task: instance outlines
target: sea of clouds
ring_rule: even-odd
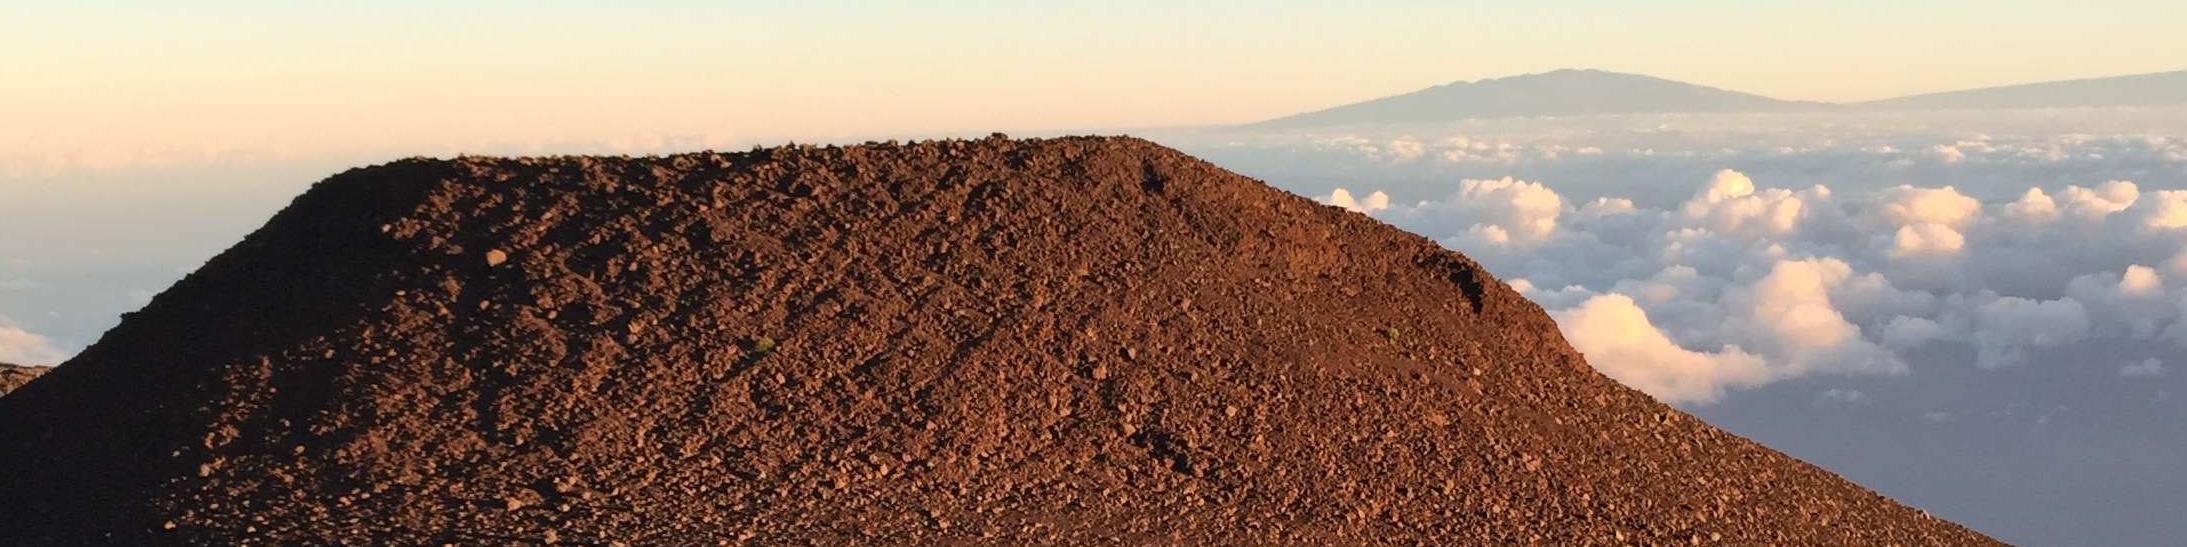
[[[1603,372],[1669,402],[1703,404],[1734,390],[1815,375],[1900,375],[1936,345],[1963,348],[1965,365],[1988,369],[2031,365],[2035,355],[2087,345],[2141,348],[2146,355],[2112,367],[2125,379],[2166,375],[2171,355],[2187,348],[2187,193],[2187,113],[2172,109],[2078,109],[2046,111],[1749,115],[1665,115],[1487,121],[1288,132],[1214,132],[1176,135],[1165,141],[1322,201],[1373,216],[1471,255],[1556,316],[1571,341]]]
[[[1843,196],[1822,185],[1794,189],[1762,187],[1742,172],[1725,169],[1698,183],[1688,198],[1672,207],[1648,208],[1621,197],[1575,203],[1540,183],[1509,178],[1461,180],[1443,197],[1398,204],[1379,191],[1360,196],[1340,187],[1321,199],[1432,237],[1479,260],[1556,316],[1570,341],[1606,374],[1669,402],[1710,402],[1729,390],[1817,374],[1905,374],[1909,365],[1904,353],[1933,344],[1958,344],[1972,349],[1974,367],[2028,366],[2030,351],[2078,345],[2163,342],[2170,351],[2187,347],[2187,224],[2187,190],[2145,190],[2130,180],[2054,189],[2028,188],[2014,201],[1987,204],[1952,187],[1896,186],[1870,196]],[[2117,368],[2123,378],[2163,375],[2168,370],[2158,355]]]
[[[2176,462],[2187,441],[2187,314],[2187,108],[1612,116],[1513,119],[1286,131],[1182,130],[1154,135],[1158,141],[1301,195],[1377,218],[1474,257],[1557,319],[1566,337],[1600,372],[1728,429],[2011,543],[2071,545],[2170,545],[2187,533],[2187,469]]]

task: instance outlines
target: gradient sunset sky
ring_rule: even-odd
[[[2187,69],[2187,8],[2172,0],[2097,3],[1685,1],[1641,8],[1626,2],[933,2],[478,2],[451,9],[436,2],[61,2],[0,8],[0,165],[16,169],[123,162],[165,154],[310,153],[334,150],[442,150],[541,143],[688,140],[692,147],[976,132],[1123,128],[1244,122],[1462,80],[1580,67],[1639,73],[1791,99],[1844,101],[2021,82]]]

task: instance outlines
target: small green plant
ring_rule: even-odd
[[[1398,340],[1400,333],[1398,329],[1394,327],[1387,327],[1382,330],[1382,334],[1390,341],[1394,342]]]
[[[776,346],[776,341],[770,337],[765,336],[761,336],[749,342],[749,348],[753,355],[764,355],[772,351]]]

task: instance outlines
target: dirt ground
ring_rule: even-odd
[[[0,395],[4,395],[21,387],[37,377],[49,369],[49,367],[35,367],[15,365],[6,363],[0,363]]]

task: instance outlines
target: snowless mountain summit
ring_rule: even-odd
[[[662,156],[416,159],[345,172],[317,184],[254,233],[160,295],[85,351],[0,404],[0,544],[562,543],[608,545],[869,543],[1508,544],[1985,544],[1989,540],[1692,418],[1592,371],[1544,313],[1465,257],[1363,216],[1308,201],[1145,141],[1125,138],[996,139]]]

